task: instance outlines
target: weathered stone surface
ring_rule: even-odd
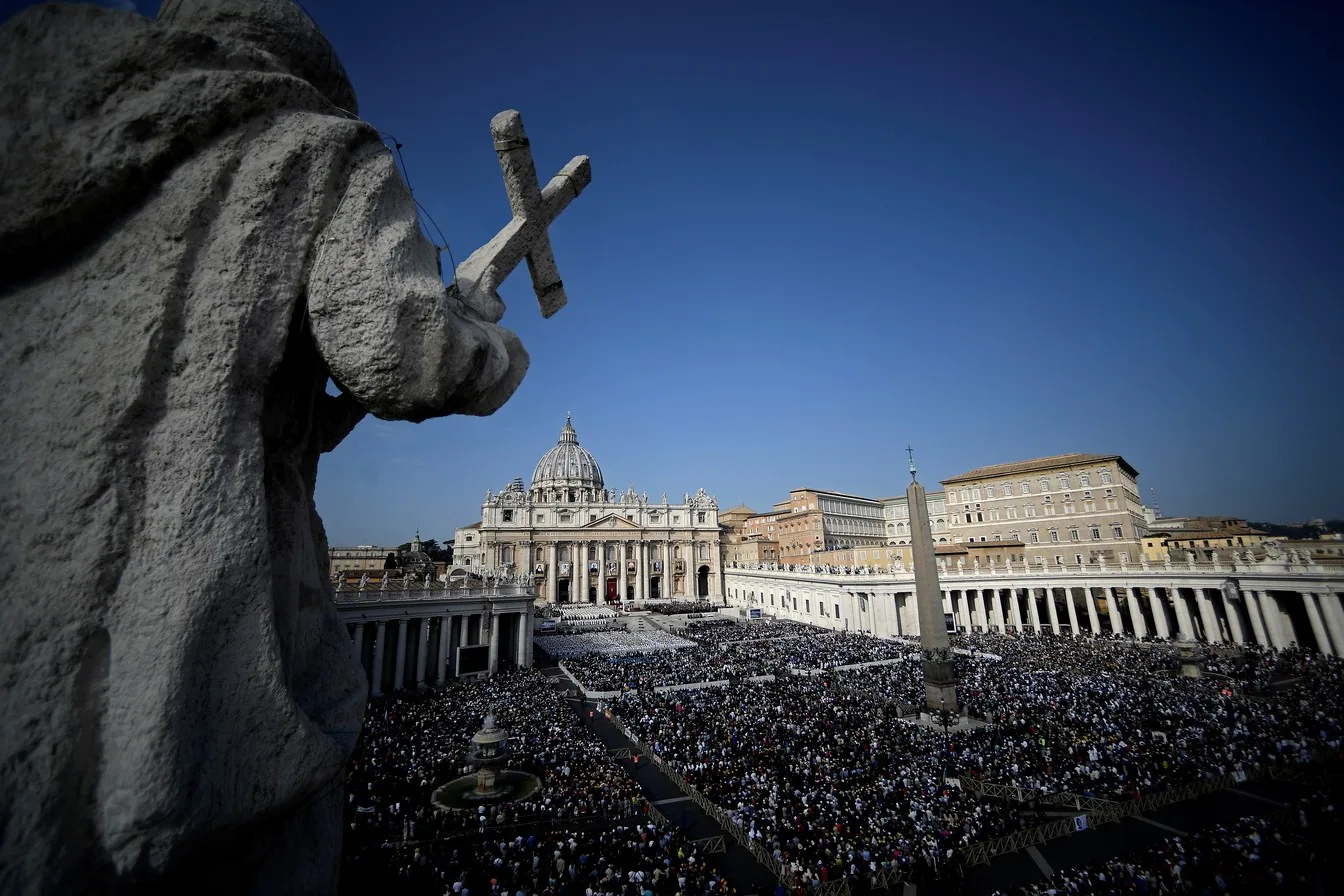
[[[169,0],[156,20],[86,5],[26,9],[0,27],[0,449],[0,631],[0,893],[325,891],[333,889],[340,843],[341,771],[359,730],[366,686],[330,600],[324,532],[312,501],[318,461],[367,411],[386,418],[418,420],[447,413],[490,414],[513,393],[529,363],[517,338],[461,301],[458,282],[445,291],[435,249],[420,235],[413,203],[375,129],[354,118],[354,93],[329,45],[306,16],[284,0]],[[325,394],[329,375],[342,395]]]

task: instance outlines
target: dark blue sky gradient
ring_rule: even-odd
[[[904,489],[904,445],[914,443],[925,483],[986,464],[1072,451],[1123,453],[1168,514],[1219,513],[1277,520],[1344,515],[1340,393],[1344,240],[1344,35],[1338,3],[1118,3],[360,3],[313,0],[306,5],[335,45],[358,90],[363,117],[400,139],[415,193],[441,225],[459,261],[504,223],[508,210],[486,125],[499,109],[521,109],[543,181],[577,152],[591,155],[595,180],[552,230],[571,306],[543,322],[522,269],[505,285],[506,319],[532,352],[532,370],[512,401],[494,416],[406,424],[367,421],[321,465],[317,500],[333,543],[399,543],[415,531],[441,539],[478,517],[482,493],[524,476],[556,438],[566,410],[612,486],[677,496],[702,485],[726,507],[741,502],[762,510],[803,484],[881,497]]]

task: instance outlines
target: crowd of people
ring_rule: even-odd
[[[534,641],[537,648],[553,659],[562,660],[584,657],[654,656],[696,646],[694,642],[660,630],[631,631],[615,630],[566,634],[548,634],[537,637]]]
[[[974,781],[1007,784],[1051,794],[1071,792],[1120,801],[1210,776],[1311,761],[1344,748],[1344,663],[1315,653],[1248,649],[1238,657],[1208,661],[1223,671],[1200,679],[1179,675],[1182,658],[1171,650],[1049,636],[1020,638],[997,635],[954,637],[959,697],[970,716],[990,724],[949,731],[913,722],[900,705],[922,700],[922,663],[904,662],[719,688],[661,694],[634,689],[613,700],[613,708],[638,738],[676,768],[802,878],[853,874],[878,866],[933,873],[970,842],[1001,836],[1030,822],[1012,807],[982,797]],[[787,640],[761,641],[756,646],[775,657],[791,656],[810,669],[872,661],[913,647],[870,641],[867,649],[845,637],[818,636],[801,649]],[[1263,685],[1272,675],[1296,677],[1268,692]]]
[[[664,631],[541,637],[537,644],[568,644],[565,665],[589,690],[621,692],[608,705],[635,737],[702,792],[787,870],[796,887],[888,870],[919,879],[946,874],[967,845],[1040,823],[1022,804],[985,795],[978,783],[1009,784],[1045,795],[1074,793],[1120,801],[1211,776],[1305,763],[1344,752],[1344,661],[1301,650],[1208,651],[1195,658],[1170,646],[1040,635],[953,635],[960,708],[970,721],[948,725],[912,716],[909,705],[923,703],[923,670],[917,643],[820,630],[794,622],[754,622],[687,630],[681,649],[662,649]],[[644,896],[724,890],[727,885],[677,832],[651,827],[638,789],[541,674],[528,671],[373,702],[348,780],[346,880],[396,882],[401,892],[492,896]],[[1033,893],[1146,892],[1238,892],[1218,885],[1260,874],[1268,892],[1292,892],[1294,851],[1251,819],[1167,843],[1155,854],[1060,874]],[[509,765],[540,777],[540,790],[507,806],[441,811],[430,803],[435,787],[473,770],[465,758],[468,741],[489,712],[512,735]],[[660,692],[657,687],[727,679],[729,686]],[[1303,807],[1320,824],[1334,824],[1333,805]],[[653,645],[603,643],[619,634],[639,635]],[[1193,659],[1204,674],[1184,676]]]
[[[686,892],[708,893],[719,884],[712,868],[672,831],[649,824],[646,806],[635,782],[612,760],[558,691],[539,672],[527,670],[495,676],[484,682],[454,683],[438,690],[376,699],[370,704],[360,742],[348,769],[342,887],[352,894],[394,883],[397,893],[517,896],[609,894],[613,896],[640,896],[648,888],[657,896]],[[538,776],[541,786],[527,797],[508,804],[472,804],[447,811],[431,802],[437,788],[474,770],[465,759],[472,735],[481,728],[487,715],[510,734],[507,766]]]
[[[1339,794],[1318,793],[1302,799],[1283,820],[1249,816],[1185,836],[1172,836],[1145,850],[1062,871],[1046,879],[994,896],[1110,896],[1115,893],[1181,894],[1214,894],[1218,896],[1269,896],[1273,894],[1323,894],[1337,887],[1338,862],[1327,845],[1335,843],[1344,831],[1335,801]]]

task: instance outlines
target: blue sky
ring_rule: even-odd
[[[361,3],[312,0],[305,5],[333,42],[358,90],[363,118],[400,139],[413,187],[461,259],[505,223],[508,210],[487,128],[493,113],[521,109],[543,181],[576,153],[592,156],[593,183],[551,230],[571,305],[544,322],[521,267],[501,290],[533,364],[517,395],[496,415],[408,424],[367,420],[321,465],[317,500],[332,543],[397,543],[419,532],[442,539],[478,516],[483,492],[530,473],[571,410],[581,442],[596,455],[611,486],[679,496],[702,485],[726,506],[765,508],[802,484],[880,497],[904,489],[905,444],[914,444],[925,483],[986,464],[1073,451],[1124,454],[1167,514],[1217,513],[1283,521],[1344,514],[1344,468],[1338,462],[1344,267],[1344,33],[1337,4],[1131,3]]]

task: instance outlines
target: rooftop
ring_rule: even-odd
[[[1046,471],[1066,467],[1115,461],[1132,476],[1137,477],[1138,472],[1119,455],[1107,455],[1080,453],[1070,453],[1010,463],[993,465],[974,469],[965,473],[942,480],[942,484]]]

